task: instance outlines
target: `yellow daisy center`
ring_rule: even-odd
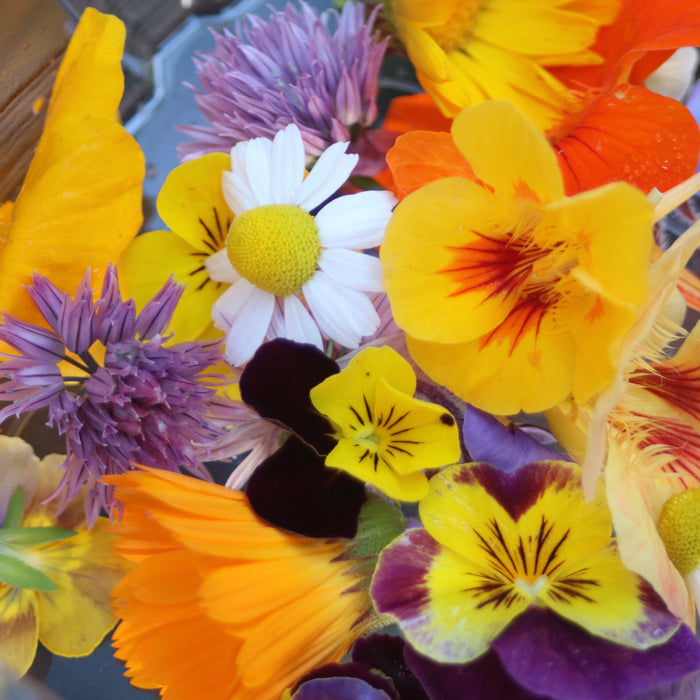
[[[700,565],[700,488],[692,488],[674,495],[663,504],[658,527],[659,533],[668,553],[669,558],[683,576],[691,574]]]
[[[227,236],[227,254],[232,265],[238,273],[258,288],[276,295],[285,296],[296,293],[314,275],[321,250],[317,226],[313,216],[296,206],[284,204],[272,204],[258,207],[245,212],[234,219]]]
[[[483,5],[483,0],[463,0],[457,4],[455,12],[445,24],[438,26],[426,27],[425,31],[446,51],[461,47],[473,31],[474,20]]]

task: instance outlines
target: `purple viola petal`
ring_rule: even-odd
[[[442,664],[418,653],[406,643],[404,656],[408,666],[421,683],[427,694],[428,700],[546,700],[551,697],[533,693],[520,686],[508,675],[495,652],[489,650],[472,662],[465,664]]]
[[[325,467],[324,458],[296,436],[291,435],[277,452],[261,463],[251,477],[245,490],[252,507],[259,516],[277,527],[310,537],[354,537],[357,531],[358,516],[365,499],[364,484],[341,471]]]
[[[291,430],[321,453],[326,454],[337,444],[330,436],[333,430],[328,420],[313,408],[309,395],[312,388],[339,371],[338,364],[314,346],[279,338],[262,345],[247,364],[240,379],[240,388],[243,401],[253,408],[263,417],[280,423]]]
[[[314,669],[298,680],[293,687],[292,700],[411,700],[407,697],[399,696],[391,680],[377,673],[368,666],[358,663],[331,663]]]
[[[466,405],[464,414],[463,433],[465,445],[473,461],[487,463],[503,471],[511,472],[530,462],[549,460],[562,460],[571,461],[570,458],[552,448],[542,444],[526,432],[513,425],[505,426],[495,416],[470,405]]]
[[[429,697],[412,671],[404,657],[404,651],[408,644],[400,637],[384,634],[376,634],[358,639],[352,650],[352,660],[368,667],[376,669],[385,676],[391,679],[401,700],[429,700]]]
[[[529,690],[565,700],[615,700],[653,691],[663,685],[677,681],[700,667],[700,644],[688,627],[683,624],[668,642],[643,650],[617,645],[596,636],[546,610],[531,607],[510,624],[492,645],[509,675]]]

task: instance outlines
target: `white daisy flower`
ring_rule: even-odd
[[[345,152],[349,144],[337,142],[324,151],[305,178],[305,153],[299,129],[292,123],[272,139],[260,138],[236,144],[231,152],[231,171],[222,173],[223,194],[235,217],[228,234],[225,248],[207,259],[205,266],[211,279],[231,285],[213,305],[213,322],[226,333],[225,358],[236,367],[246,362],[264,340],[281,337],[322,347],[323,339],[330,339],[347,348],[357,348],[362,338],[374,333],[380,321],[367,293],[382,291],[380,260],[360,251],[380,245],[396,199],[386,191],[368,191],[336,198],[313,215],[314,211],[348,179],[359,157]]]

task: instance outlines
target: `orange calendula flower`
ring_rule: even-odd
[[[115,623],[110,604],[110,590],[133,565],[110,551],[114,537],[107,533],[108,519],[99,517],[89,532],[85,524],[82,496],[77,496],[57,517],[52,512],[56,509],[44,503],[58,487],[62,474],[59,468],[64,456],[50,455],[40,462],[28,444],[18,438],[0,436],[0,517],[3,521],[0,530],[0,659],[18,677],[26,673],[33,661],[39,641],[54,654],[73,657],[90,655]],[[20,493],[24,506],[16,513],[8,505],[14,492]]]
[[[123,76],[120,64],[125,34],[124,24],[118,19],[89,8],[84,13],[67,49],[56,79],[43,132],[15,205],[6,203],[0,213],[0,233],[4,245],[0,254],[0,309],[28,321],[42,323],[41,317],[21,285],[29,285],[32,273],[38,270],[60,288],[70,290],[76,288],[86,269],[91,267],[93,284],[98,291],[109,262],[116,262],[141,225],[141,186],[145,168],[143,155],[137,143],[118,122],[117,111],[123,90]]]
[[[492,0],[443,0],[427,3],[410,0],[390,0],[388,14],[416,69],[418,80],[446,115],[454,116],[464,107],[489,99],[506,99],[516,104],[541,128],[547,128],[571,100],[564,85],[548,70],[555,65],[588,65],[600,62],[600,57],[590,50],[599,28],[613,20],[619,8],[619,0],[592,1],[510,0],[499,2]]]
[[[150,470],[108,477],[125,509],[123,520],[112,529],[119,537],[115,550],[138,564],[114,589],[114,607],[121,622],[114,634],[117,657],[125,661],[131,682],[142,688],[159,689],[166,700],[206,697],[212,700],[277,700],[286,687],[313,667],[338,658],[365,629],[372,607],[367,588],[378,550],[387,541],[363,544],[361,523],[355,540],[307,538],[274,528],[260,519],[252,510],[245,494],[182,475]],[[390,527],[389,540],[399,533]]]
[[[399,204],[389,224],[381,251],[386,287],[396,321],[409,335],[408,346],[415,361],[435,380],[474,405],[497,414],[545,410],[571,394],[581,403],[605,387],[615,374],[620,340],[634,320],[636,311],[646,297],[653,209],[641,192],[621,182],[570,198],[565,197],[560,172],[545,137],[511,104],[494,100],[465,110],[454,121],[451,135],[479,182],[461,177],[442,178],[413,192]]]

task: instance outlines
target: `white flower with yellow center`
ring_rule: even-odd
[[[281,337],[322,347],[324,337],[351,349],[358,346],[362,338],[374,333],[380,321],[367,293],[382,291],[380,261],[360,251],[380,245],[395,200],[389,192],[371,191],[339,197],[312,213],[347,180],[359,156],[345,153],[348,143],[336,143],[324,151],[306,177],[304,147],[298,127],[290,125],[271,139],[261,138],[239,143],[231,150],[231,170],[222,175],[223,194],[235,217],[229,229],[225,247],[204,262],[210,278],[231,285],[216,302],[213,309],[214,324],[226,332],[226,359],[237,367],[247,361],[264,340]]]

